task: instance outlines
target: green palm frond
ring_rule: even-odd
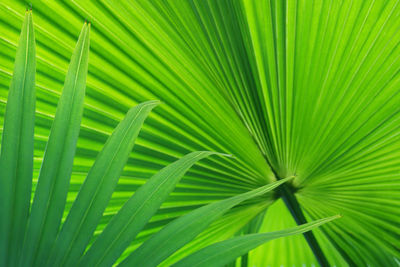
[[[34,264],[42,265],[41,259],[46,257],[57,235],[62,216],[68,190],[69,182],[73,163],[83,110],[83,106],[88,62],[89,56],[89,34],[90,28],[85,22],[71,60],[60,99],[57,108],[54,120],[46,146],[38,180],[32,205],[27,232],[24,243],[21,264],[27,266]]]
[[[332,217],[320,220],[293,228],[287,229],[280,231],[268,233],[250,234],[234,238],[217,243],[204,248],[192,254],[172,266],[178,267],[193,266],[222,266],[226,264],[249,251],[250,250],[272,239],[292,235],[298,233],[303,233],[308,230],[317,225],[321,225],[334,219],[338,218],[338,216]]]
[[[35,90],[35,46],[33,25],[31,12],[26,12],[15,61],[14,75],[10,85],[10,90],[8,96],[8,103],[4,117],[4,121],[2,135],[2,142],[0,156],[0,168],[1,172],[0,187],[0,213],[2,217],[0,228],[0,265],[4,266],[5,260],[9,253],[11,258],[15,258],[20,250],[23,242],[24,236],[20,230],[25,228],[28,220],[29,206],[32,184],[33,160],[34,146]]]
[[[234,155],[234,158],[214,157],[203,159],[188,171],[146,226],[136,236],[118,260],[123,260],[173,220],[205,205],[242,194],[286,177],[296,176],[268,198],[255,197],[230,210],[159,265],[168,266],[205,247],[242,233],[262,233],[286,229],[301,223],[340,214],[344,217],[319,227],[304,237],[299,235],[273,240],[251,251],[245,259],[249,266],[313,266],[326,261],[333,266],[397,266],[400,258],[400,104],[400,19],[400,3],[396,0],[324,0],[304,1],[246,0],[118,1],[80,2],[32,1],[35,12],[36,62],[35,88],[20,87],[21,92],[37,93],[33,152],[31,146],[33,131],[30,117],[35,109],[32,102],[27,103],[20,114],[12,112],[15,134],[7,137],[6,132],[9,106],[19,107],[24,100],[12,94],[11,80],[23,74],[12,68],[22,57],[20,50],[15,54],[25,10],[25,2],[7,0],[0,3],[0,125],[4,124],[1,150],[15,153],[13,165],[0,161],[1,175],[5,174],[4,164],[11,167],[9,176],[17,175],[20,183],[0,181],[0,188],[1,212],[13,225],[1,225],[0,254],[8,246],[15,254],[24,237],[18,229],[27,226],[27,201],[31,187],[30,173],[33,168],[33,194],[40,189],[37,181],[41,164],[45,159],[46,146],[77,37],[85,19],[91,20],[90,54],[82,119],[69,188],[60,186],[61,194],[67,196],[63,213],[56,216],[55,220],[64,223],[86,177],[105,142],[130,108],[150,99],[159,99],[164,103],[148,115],[110,200],[89,243],[94,244],[121,208],[146,181],[161,169],[192,151],[217,151]],[[243,230],[246,225],[259,215],[264,214],[259,229]],[[25,162],[17,160],[17,153],[26,154]],[[34,65],[26,69],[33,81]],[[29,164],[32,152],[34,157],[32,169]]]
[[[32,207],[29,212],[32,172],[34,135],[35,91],[35,40],[33,32],[32,11],[28,10],[25,16],[15,64],[15,71],[6,108],[0,159],[2,173],[0,179],[4,185],[1,192],[4,200],[1,211],[5,216],[0,220],[2,256],[1,266],[70,266],[74,265],[87,266],[112,266],[153,216],[184,175],[196,162],[213,154],[222,154],[208,151],[193,152],[170,164],[151,177],[147,183],[140,187],[111,220],[86,252],[86,250],[106,207],[109,202],[144,122],[151,110],[158,105],[159,101],[148,101],[131,108],[109,137],[90,170],[62,226],[61,219],[64,211],[83,110],[89,55],[89,41],[90,23],[85,22],[73,54],[46,147],[33,200]],[[234,197],[208,205],[184,216],[174,224],[167,226],[165,230],[171,232],[167,236],[171,245],[166,255],[159,259],[155,266],[185,244],[191,241],[211,223],[228,210],[243,201],[269,192],[294,177],[290,177]],[[273,238],[307,231],[333,219],[329,218],[284,231]],[[182,225],[199,222],[171,240],[170,235],[181,230]],[[271,239],[265,238],[262,242],[249,242],[253,245],[241,249],[245,252]],[[151,251],[160,247],[157,242],[146,247]],[[139,255],[130,254],[137,260],[146,258],[139,251]],[[221,258],[227,262],[235,255],[229,254]],[[271,194],[266,198],[273,199]]]
[[[205,229],[214,221],[233,207],[244,201],[266,193],[294,177],[290,177],[245,193],[224,200],[213,203],[197,209],[175,220],[162,229],[145,242],[128,257],[124,261],[121,265],[124,266],[156,266],[173,253],[194,238]]]

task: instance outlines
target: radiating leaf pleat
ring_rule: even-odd
[[[83,109],[89,53],[89,36],[90,26],[86,22],[83,27],[74,51],[65,81],[63,91],[58,104],[55,117],[45,151],[43,162],[41,166],[38,184],[37,185],[31,211],[27,233],[24,244],[23,255],[20,260],[21,266],[26,266],[37,265],[42,266],[46,260],[50,249],[55,239],[58,232],[66,200],[79,132]]]
[[[35,141],[33,191],[36,185],[38,174],[71,53],[83,20],[89,17],[95,27],[91,34],[91,51],[84,113],[64,216],[64,220],[91,166],[109,135],[130,107],[150,99],[160,99],[164,104],[155,110],[146,121],[113,195],[94,234],[94,241],[118,210],[148,178],[165,166],[192,151],[219,151],[235,155],[234,159],[211,157],[203,160],[191,168],[150,221],[119,259],[120,262],[148,238],[174,219],[202,206],[257,188],[275,180],[266,159],[281,177],[297,174],[292,183],[298,200],[308,221],[338,213],[343,214],[344,218],[325,225],[313,232],[332,266],[345,266],[344,259],[351,265],[393,266],[399,256],[400,182],[400,47],[399,30],[400,2],[396,0],[307,1],[289,0],[147,1],[33,1],[37,50]],[[16,48],[25,9],[25,2],[21,0],[0,0],[0,125],[3,121]],[[231,236],[240,229],[264,207],[265,202],[246,205],[226,214],[160,265],[168,266],[189,253],[211,243]],[[249,263],[272,266],[312,264],[317,262],[301,236],[283,238],[266,244],[267,256],[263,251],[249,254]],[[285,223],[277,219],[264,229],[278,230],[291,224],[290,214],[285,214]],[[267,210],[266,218],[281,218],[284,206]]]
[[[35,91],[35,80],[36,64],[35,41],[32,16],[32,11],[28,10],[25,15],[15,59],[13,77],[10,86],[4,118],[4,123],[1,143],[0,168],[0,266],[12,266],[19,259],[29,213],[30,197],[32,186],[33,159],[34,139]]]
[[[270,240],[291,235],[303,233],[340,217],[339,215],[315,221],[292,228],[287,229],[280,231],[267,233],[251,234],[233,238],[228,240],[213,244],[190,255],[172,266],[174,267],[197,266],[221,266],[231,261],[244,254],[250,250]]]
[[[152,236],[149,240],[145,242],[120,264],[120,266],[156,266],[173,253],[194,238],[205,229],[215,220],[221,216],[231,208],[246,200],[269,192],[278,186],[292,178],[290,177],[267,185],[251,191],[211,204],[195,210],[175,220],[166,226],[156,234]]]

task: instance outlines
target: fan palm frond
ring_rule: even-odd
[[[196,162],[213,154],[222,154],[208,151],[193,152],[170,164],[151,177],[147,183],[140,187],[111,220],[86,252],[86,250],[106,207],[110,200],[142,126],[150,112],[160,101],[148,101],[131,108],[115,129],[98,155],[69,211],[65,221],[60,224],[65,206],[82,116],[89,56],[89,43],[90,23],[85,22],[74,51],[46,146],[32,205],[30,210],[30,193],[32,188],[35,99],[35,41],[33,28],[32,11],[27,9],[21,35],[15,65],[15,74],[12,81],[6,109],[0,158],[0,168],[3,172],[0,177],[3,185],[1,193],[3,201],[0,212],[4,215],[0,220],[2,257],[1,266],[112,266],[153,216],[184,175]],[[203,207],[168,225],[156,237],[161,243],[170,242],[169,250],[162,252],[155,263],[146,263],[146,254],[132,255],[127,259],[142,260],[142,264],[155,266],[181,247],[193,239],[211,223],[231,208],[248,199],[265,194],[294,177],[289,177],[248,192]],[[245,252],[273,238],[304,232],[336,218],[332,217],[273,234],[269,237],[241,248]],[[160,242],[143,244],[151,253],[160,248]],[[221,257],[227,262],[233,257],[232,253]],[[170,235],[183,229],[187,229],[171,239]],[[193,224],[188,228],[181,228],[187,224]],[[210,255],[211,262],[214,255]]]
[[[400,182],[400,89],[400,37],[400,4],[398,0],[305,1],[245,0],[121,1],[107,0],[97,2],[83,1],[79,2],[33,1],[35,13],[36,61],[36,106],[34,144],[33,161],[33,194],[37,189],[37,180],[68,68],[68,63],[84,19],[91,20],[90,54],[82,119],[68,192],[63,213],[57,220],[64,222],[92,165],[112,132],[130,108],[150,99],[158,99],[164,103],[149,114],[135,143],[109,202],[89,243],[94,244],[120,209],[143,184],[162,168],[193,151],[217,151],[235,156],[232,158],[214,156],[201,160],[186,173],[149,222],[137,235],[117,261],[122,261],[174,219],[181,217],[200,207],[242,194],[290,176],[295,177],[277,189],[272,198],[256,197],[239,204],[214,221],[195,238],[161,262],[159,266],[169,266],[210,245],[242,234],[277,231],[340,213],[342,218],[323,225],[303,236],[292,236],[270,241],[243,257],[243,264],[262,266],[311,266],[315,265],[344,266],[397,266],[400,258]],[[12,73],[18,38],[24,16],[25,2],[5,0],[0,3],[0,125],[9,117],[6,105]],[[27,200],[30,190],[28,174],[23,184],[4,184],[1,203],[15,202],[15,208],[4,208],[4,213],[15,221],[19,218],[14,230],[8,231],[10,226],[0,229],[6,236],[12,235],[15,249],[23,238],[17,229],[27,224]],[[21,144],[17,150],[4,133],[6,122],[3,131],[3,143],[16,153],[31,150],[29,142],[14,141]],[[15,127],[33,127],[22,124],[33,110],[32,103],[24,106],[23,116],[16,113]],[[243,229],[257,216],[261,216],[260,227]],[[12,190],[27,192],[24,199],[16,198]],[[13,162],[31,173],[27,156],[27,163]],[[28,138],[33,131],[24,131]]]

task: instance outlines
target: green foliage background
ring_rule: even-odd
[[[153,233],[175,218],[203,205],[254,189],[280,178],[296,175],[292,185],[297,189],[295,194],[309,221],[340,213],[343,218],[323,226],[313,232],[331,264],[339,266],[353,265],[394,266],[400,257],[400,37],[400,4],[397,0],[307,1],[251,1],[247,0],[199,1],[165,1],[33,2],[37,54],[35,150],[34,173],[37,178],[47,139],[71,55],[84,19],[92,22],[91,44],[84,112],[67,205],[68,211],[89,169],[108,136],[130,107],[147,100],[160,99],[163,103],[149,115],[109,205],[96,232],[100,233],[106,224],[133,192],[158,170],[190,151],[210,150],[233,154],[235,159],[216,157],[203,160],[188,173],[124,255],[130,252]],[[295,226],[295,222],[281,200],[259,199],[233,210],[211,226],[194,241],[172,256],[165,266],[201,247],[232,236],[268,206],[259,230],[263,232]],[[23,1],[6,1],[0,2],[0,125],[2,125],[17,43],[26,6]],[[310,266],[317,263],[303,236],[294,236],[269,242],[250,253],[249,264],[259,266]]]

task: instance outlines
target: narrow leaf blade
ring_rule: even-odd
[[[0,220],[0,266],[8,265],[12,266],[20,256],[25,230],[28,218],[32,183],[34,139],[35,97],[35,71],[36,67],[35,54],[35,42],[32,15],[32,10],[26,12],[20,37],[16,55],[13,77],[11,82],[6,109],[2,140],[0,162],[0,213],[2,217]]]
[[[80,263],[80,266],[108,266],[113,264],[145,225],[159,208],[163,202],[173,190],[181,178],[191,166],[199,160],[216,153],[214,152],[201,151],[188,154],[164,168],[156,174],[144,185],[138,189],[135,193],[124,205],[119,212],[115,215],[99,237],[95,241]]]
[[[58,232],[66,200],[79,131],[82,114],[85,91],[89,52],[89,38],[90,26],[85,23],[83,27],[73,54],[66,77],[64,87],[58,105],[54,121],[51,130],[40,172],[28,226],[28,230],[24,245],[23,254],[21,261],[21,266],[43,265],[48,256],[48,252],[55,239]]]
[[[173,253],[193,239],[213,222],[219,218],[231,208],[248,199],[265,194],[292,178],[290,177],[264,186],[256,189],[227,199],[213,203],[197,209],[173,221],[145,242],[122,262],[120,266],[156,266]]]
[[[116,128],[97,158],[82,186],[80,191],[71,209],[54,246],[48,264],[51,266],[57,266],[64,265],[71,266],[77,263],[84,251],[97,226],[117,184],[120,175],[131,152],[144,121],[152,109],[159,104],[159,101],[149,101],[140,104],[131,109]]]
[[[296,227],[274,232],[267,233],[253,234],[246,235],[219,242],[204,248],[192,254],[173,265],[175,267],[179,267],[190,266],[194,267],[205,266],[209,267],[214,266],[221,266],[234,260],[238,257],[266,242],[273,239],[303,233],[340,217],[341,216],[337,215],[301,225]]]

